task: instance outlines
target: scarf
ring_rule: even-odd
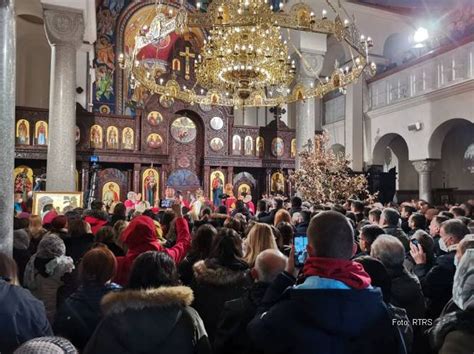
[[[304,265],[303,272],[304,277],[317,276],[324,278],[333,279],[340,281],[352,288],[358,290],[365,289],[371,285],[371,278],[365,271],[362,265],[359,263],[348,260],[330,258],[312,257],[308,257]]]

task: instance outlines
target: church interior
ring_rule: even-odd
[[[62,336],[77,347],[60,353],[221,353],[424,354],[473,353],[474,185],[474,0],[0,0],[0,319],[0,353],[11,353],[22,344],[43,337],[43,345],[60,345]],[[93,307],[73,304],[85,290],[93,292]],[[287,290],[271,307],[267,298],[276,284]],[[73,315],[64,315],[64,304],[71,305],[80,325],[69,332]],[[33,309],[27,315],[12,312],[23,299]],[[26,349],[15,353],[59,353]],[[33,332],[32,315],[42,330]],[[460,335],[454,339],[439,329]]]

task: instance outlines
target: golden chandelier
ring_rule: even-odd
[[[374,63],[368,65],[368,50],[373,44],[371,39],[360,34],[355,24],[355,19],[351,18],[339,2],[337,7],[332,5],[331,0],[326,0],[332,12],[332,20],[325,9],[318,18],[306,3],[297,3],[286,13],[282,8],[274,9],[264,0],[212,0],[205,12],[198,1],[196,11],[189,12],[183,5],[176,11],[162,12],[161,5],[157,5],[157,13],[150,25],[141,29],[135,40],[135,46],[129,55],[120,54],[118,62],[121,68],[127,70],[132,90],[140,85],[151,92],[161,95],[166,100],[178,99],[193,104],[242,107],[277,106],[316,97],[321,97],[330,92],[338,89],[344,92],[346,86],[358,79],[365,70],[370,76],[375,73],[376,67]],[[289,54],[290,30],[332,35],[340,42],[348,46],[351,54],[351,62],[345,64],[345,68],[336,66],[330,77],[324,79],[316,78],[316,83],[307,87],[295,79],[296,63]],[[140,50],[150,44],[158,43],[172,32],[180,34],[191,28],[201,28],[207,36],[198,56],[193,54],[196,82],[192,88],[179,84],[175,76],[166,81],[163,77],[166,72],[162,65],[138,58]],[[308,71],[312,71],[298,50],[294,46],[294,51]],[[282,32],[285,28],[287,32],[287,40],[283,39]],[[187,52],[186,61],[190,60],[192,54]],[[190,79],[188,70],[185,78]]]

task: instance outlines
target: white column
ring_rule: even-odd
[[[0,253],[4,253],[8,255],[12,255],[13,239],[14,186],[13,177],[15,146],[15,90],[16,68],[16,31],[14,7],[14,0],[0,0],[0,91],[1,95],[0,104],[0,131],[2,135],[0,142],[0,151],[2,155],[0,159]]]
[[[361,77],[356,84],[354,83],[347,86],[347,91],[345,99],[345,150],[347,155],[349,155],[351,162],[350,167],[355,171],[359,172],[363,170],[364,157],[363,152],[364,154],[363,110],[363,80]]]
[[[47,160],[47,183],[46,187],[48,191],[75,191],[76,148],[75,141],[76,111],[76,52],[82,42],[84,34],[84,21],[82,12],[52,7],[44,7],[44,16],[46,33],[52,49],[50,87],[49,120],[49,142]]]
[[[319,105],[316,104],[316,98],[310,98],[300,102],[296,102],[296,117],[295,121],[296,137],[296,142],[297,152],[300,152],[309,146],[314,146],[314,139],[316,127],[316,120],[320,121],[320,114]],[[303,59],[300,58],[299,63],[299,76],[298,80],[307,88],[311,88],[311,85],[316,85],[315,81],[322,67],[324,59],[323,55],[311,53],[302,53]],[[298,169],[300,166],[300,162],[297,154],[295,164]]]
[[[419,160],[417,161],[412,161],[412,163],[419,176],[419,199],[427,201],[428,203],[432,203],[432,191],[431,178],[431,174],[436,164],[437,160]]]

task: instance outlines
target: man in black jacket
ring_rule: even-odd
[[[303,281],[295,286],[293,249],[285,272],[280,274],[268,289],[256,316],[247,327],[248,333],[256,348],[267,353],[282,353],[343,354],[356,353],[373,354],[382,352],[385,354],[406,353],[400,338],[400,334],[390,316],[379,289],[372,288],[369,275],[363,270],[362,266],[350,260],[357,248],[354,241],[353,229],[344,215],[331,211],[320,213],[311,220],[308,230],[308,258],[303,269]]]
[[[237,299],[226,302],[220,320],[215,337],[214,348],[216,354],[255,354],[259,351],[253,347],[251,342],[248,337],[246,330],[248,324],[253,318],[269,285],[285,268],[288,259],[278,250],[268,249],[259,254],[256,259],[255,266],[251,271],[252,277],[256,280],[253,284],[242,297]]]
[[[439,243],[441,251],[446,253],[437,258],[434,266],[430,269],[426,265],[426,255],[420,246],[411,245],[411,254],[416,264],[414,272],[419,278],[422,286],[423,294],[428,300],[427,317],[435,319],[439,316],[443,308],[452,296],[453,280],[456,269],[454,264],[454,260],[458,243],[469,233],[468,228],[460,220],[454,219],[442,223],[440,229],[440,236]]]

